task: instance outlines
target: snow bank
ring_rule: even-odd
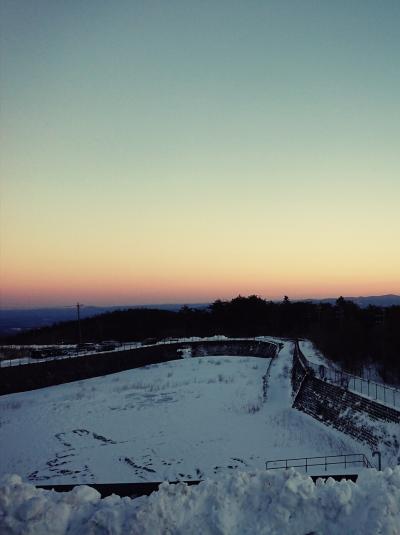
[[[191,533],[212,534],[267,534],[304,535],[313,533],[322,535],[395,535],[400,533],[400,466],[380,472],[373,469],[362,471],[356,484],[349,481],[319,480],[315,486],[311,479],[295,471],[246,473],[240,471],[219,481],[208,480],[190,487],[183,483],[172,485],[164,482],[153,495],[132,499],[113,496],[102,499],[97,491],[87,486],[76,487],[68,493],[40,490],[29,484],[23,483],[19,476],[6,476],[0,482],[0,532],[4,535],[43,535],[47,533],[54,535],[130,535],[187,534]]]

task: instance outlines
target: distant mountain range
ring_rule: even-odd
[[[75,307],[68,308],[64,307],[60,308],[55,307],[53,308],[17,309],[6,309],[0,310],[0,336],[15,334],[19,331],[51,325],[58,322],[76,320],[77,314]],[[100,314],[117,310],[126,310],[132,308],[148,308],[175,311],[179,310],[184,304],[156,304],[152,305],[132,305],[100,307],[94,306],[81,307],[81,318],[87,318]],[[354,302],[359,306],[363,308],[373,305],[381,307],[400,306],[400,295],[388,294],[390,295],[374,296],[345,297],[346,300],[350,300]],[[334,304],[337,298],[324,298],[322,299],[308,299],[308,301],[317,302],[330,303]],[[210,303],[192,303],[187,305],[193,308],[206,308]]]
[[[377,296],[370,296],[348,297],[344,297],[345,299],[353,302],[362,308],[365,308],[371,305],[381,307],[400,306],[400,295],[388,294],[387,295]],[[322,299],[312,299],[313,302],[317,302],[330,303],[334,304],[337,298],[324,298]]]
[[[15,334],[20,331],[35,328],[45,327],[59,322],[68,321],[73,321],[77,319],[77,312],[76,307],[51,307],[47,308],[21,309],[0,309],[0,336]],[[145,308],[178,311],[184,304],[155,304],[153,305],[134,305],[112,306],[83,306],[80,310],[80,316],[82,319],[109,312],[120,310],[125,310],[135,308]],[[200,308],[207,307],[209,304],[189,304],[193,308]]]

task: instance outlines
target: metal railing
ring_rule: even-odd
[[[400,407],[400,390],[370,380],[366,380],[358,376],[347,373],[342,371],[329,368],[323,365],[317,365],[308,361],[308,368],[312,370],[315,376],[320,379],[339,386],[347,390],[352,391],[374,400],[396,407]]]
[[[373,468],[367,457],[363,454],[341,454],[343,455],[308,457],[266,461],[266,470],[278,469],[301,468],[305,468],[305,472],[306,472],[315,467],[323,466],[325,471],[328,471],[328,466],[341,465],[345,470],[350,467]]]

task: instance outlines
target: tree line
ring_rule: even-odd
[[[203,309],[184,306],[177,312],[142,308],[116,311],[81,320],[82,341],[87,342],[98,342],[104,340],[133,341],[156,340],[181,337],[223,335],[234,337],[267,335],[294,338],[310,338],[321,352],[333,361],[337,361],[350,372],[357,373],[368,363],[376,364],[385,380],[400,381],[400,306],[384,308],[373,306],[363,308],[340,297],[334,304],[303,301],[292,302],[286,295],[281,302],[274,302],[252,295],[247,297],[239,296],[229,301],[218,300]],[[76,343],[78,338],[78,326],[75,320],[23,332],[3,340],[3,343],[22,344],[45,344]]]

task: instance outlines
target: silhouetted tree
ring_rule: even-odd
[[[400,380],[400,306],[394,306],[384,309],[375,306],[362,309],[352,302],[339,297],[333,305],[329,303],[291,302],[287,296],[279,303],[265,300],[255,294],[245,297],[240,295],[229,301],[217,300],[205,309],[194,309],[184,305],[178,312],[142,308],[111,312],[81,320],[84,342],[105,340],[136,341],[154,338],[224,334],[231,336],[246,336],[267,335],[310,338],[321,352],[331,359],[339,362],[351,371],[358,371],[367,363],[374,362],[386,379]],[[69,321],[42,328],[23,332],[2,341],[11,344],[37,344],[76,343],[76,321]]]

